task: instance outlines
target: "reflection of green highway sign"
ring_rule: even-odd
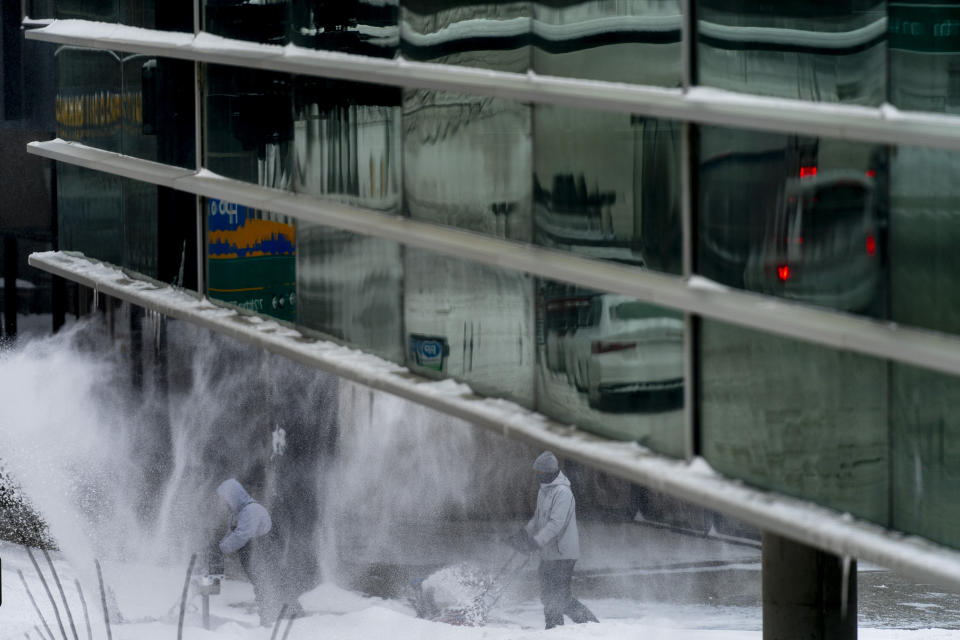
[[[960,4],[947,5],[917,4],[902,2],[888,4],[888,25],[889,47],[894,49],[919,52],[942,53],[960,53]]]
[[[291,256],[261,256],[255,257],[209,260],[209,284],[208,289],[210,297],[237,305],[242,308],[290,321],[295,321],[295,258]]]
[[[208,259],[208,294],[213,298],[234,304],[243,308],[289,321],[296,321],[295,266],[295,230],[293,225],[263,217],[260,213],[243,206],[215,199],[207,199],[208,223],[207,251]]]

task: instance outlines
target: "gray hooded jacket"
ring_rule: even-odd
[[[219,543],[220,550],[224,553],[233,553],[239,550],[252,539],[265,535],[271,530],[272,524],[269,514],[264,507],[251,498],[239,482],[232,478],[225,481],[218,487],[217,492],[229,506],[231,514],[230,530]]]
[[[578,559],[580,554],[578,528],[576,523],[575,504],[569,481],[561,471],[551,483],[540,485],[535,512],[525,528],[539,548],[542,560]]]

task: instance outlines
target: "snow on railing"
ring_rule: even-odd
[[[327,341],[315,339],[274,320],[266,320],[199,296],[195,293],[147,280],[116,267],[75,254],[48,252],[31,254],[30,265],[90,287],[97,287],[102,293],[228,336],[304,364],[417,403],[467,421],[479,427],[550,450],[559,455],[658,491],[726,514],[763,529],[841,556],[850,556],[953,588],[960,588],[960,551],[918,537],[905,535],[813,503],[745,486],[741,481],[723,477],[699,457],[689,462],[659,455],[633,442],[613,441],[554,420],[509,401],[479,396],[467,385],[451,380],[435,381],[413,374],[406,368],[373,355]]]
[[[902,111],[890,105],[871,107],[759,96],[705,87],[673,88],[550,76],[533,72],[519,73],[407,60],[400,56],[390,59],[305,48],[294,45],[281,46],[231,39],[204,32],[198,34],[152,30],[118,24],[76,20],[56,20],[43,28],[27,30],[25,38],[62,44],[125,51],[204,62],[396,86],[442,90],[498,97],[512,100],[627,113],[698,123],[888,144],[917,145],[960,150],[960,117],[955,115]]]

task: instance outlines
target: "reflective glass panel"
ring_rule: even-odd
[[[890,314],[893,321],[951,333],[960,333],[960,289],[956,285],[956,275],[960,270],[960,253],[956,249],[960,236],[960,186],[956,178],[960,162],[960,153],[911,147],[900,147],[890,151]],[[891,424],[893,465],[893,526],[950,545],[960,544],[957,524],[960,520],[956,497],[960,484],[956,443],[960,443],[955,407],[960,393],[960,380],[956,377],[895,363],[891,368]]]
[[[381,211],[399,212],[401,193],[401,90],[394,88],[297,76],[295,83],[295,116],[293,136],[295,163],[295,190],[315,196],[322,196]]]
[[[406,213],[413,218],[526,242],[531,239],[532,151],[531,106],[504,100],[425,90],[405,90],[403,107],[404,199]]]
[[[190,61],[157,58],[154,63],[148,60],[141,67],[139,76],[135,73],[130,77],[135,89],[138,79],[141,84],[142,102],[142,136],[156,137],[156,150],[158,162],[189,168],[196,167],[196,147],[194,83],[194,66]]]
[[[126,25],[151,29],[192,31],[193,8],[190,2],[163,2],[163,0],[56,0],[55,4],[56,19],[78,19],[102,22],[118,22]],[[40,5],[27,7],[28,15],[35,18],[47,17],[36,10],[45,8],[40,1],[28,4]]]
[[[158,106],[156,92],[157,59],[151,56],[122,53],[123,85],[123,104],[122,150],[124,154],[150,160],[157,160],[157,124]]]
[[[72,47],[59,47],[55,53],[57,86],[56,108],[57,136],[66,140],[79,142],[105,150],[121,152],[121,130],[124,107],[121,58],[116,52]]]
[[[292,322],[296,320],[296,232],[293,220],[287,217],[251,208],[224,200],[208,198],[204,200],[207,213],[207,284],[210,297],[237,305],[242,308]]]
[[[903,365],[896,364],[891,367],[891,437],[893,510],[891,526],[899,530],[917,534],[951,546],[960,546],[960,505],[956,499],[960,486],[960,425],[956,417],[956,407],[960,397],[960,378]]]
[[[888,369],[887,362],[703,319],[701,323],[699,354],[700,359],[701,431],[703,457],[720,473],[765,488],[804,498],[885,525],[889,520],[890,460],[888,422]]]
[[[525,73],[530,65],[529,34],[532,11],[531,2],[504,0],[481,2],[466,0],[401,0],[401,52],[405,58]]]
[[[144,103],[156,106],[155,84],[151,88],[149,78],[157,69],[157,59],[146,56],[62,46],[56,50],[57,85],[56,119],[58,137],[149,160],[159,160],[154,116],[145,119]],[[57,173],[61,248],[76,251],[128,268],[151,277],[158,277],[158,193],[154,185],[87,171],[63,163]],[[165,143],[171,147],[193,144],[192,121],[188,131],[169,129],[172,138]],[[161,158],[177,164],[193,158],[169,154]],[[181,117],[192,119],[192,110]],[[168,103],[168,113],[177,105]]]
[[[127,25],[151,29],[168,29],[175,28],[163,17],[176,14],[185,15],[192,21],[192,8],[188,2],[168,2],[164,4],[180,6],[160,7],[159,13],[164,15],[158,16],[157,0],[57,0],[55,4],[56,18],[61,19],[78,19],[103,22],[118,22]],[[31,17],[44,17],[30,12]],[[189,25],[181,30],[193,30]]]
[[[960,333],[960,290],[955,283],[960,269],[960,253],[957,248],[960,237],[960,184],[956,178],[960,169],[960,153],[940,150],[911,147],[899,147],[891,150],[889,183],[890,197],[889,249],[890,261],[890,318],[898,322],[951,333]]]
[[[56,19],[79,19],[104,22],[117,22],[118,0],[58,0],[55,4]]]
[[[38,19],[51,18],[55,16],[54,0],[25,0],[23,4],[24,10],[24,14],[29,17]]]
[[[679,86],[682,80],[681,57],[681,12],[679,0],[589,0],[585,1],[555,0],[541,0],[533,4],[532,38],[534,70],[542,74],[664,86]]]
[[[952,3],[907,1],[888,2],[889,38],[889,101],[898,108],[955,113],[960,109],[960,6]]]
[[[57,81],[56,116],[58,137],[110,151],[121,152],[124,101],[122,87],[122,63],[115,52],[61,46],[55,53]],[[123,263],[124,250],[123,217],[123,192],[120,178],[60,162],[57,173],[57,193],[59,218],[60,248],[75,251],[119,265]]]
[[[633,117],[629,115],[574,109],[549,105],[534,105],[534,242],[545,246],[569,250],[588,257],[601,258],[673,273],[681,272],[680,165],[681,124],[670,121]]]
[[[402,306],[403,274],[402,249],[398,243],[355,234],[316,224],[297,221],[297,322],[308,329],[315,330],[398,363],[405,362],[402,328],[403,312]]]
[[[532,123],[530,106],[506,100],[419,89],[405,89],[403,99],[404,211],[413,218],[519,240],[530,240],[531,226]],[[433,0],[409,0],[401,3],[401,49],[405,58],[487,68],[502,71],[527,72],[531,55],[528,42],[531,7],[529,2],[437,2]]]
[[[129,179],[121,179],[123,198],[123,266],[152,278],[158,278],[158,189],[156,185]],[[164,249],[176,252],[178,248],[171,246]]]
[[[886,101],[887,3],[883,0],[851,0],[847,2],[835,2],[831,0],[789,0],[777,2],[762,0],[699,0],[696,5],[697,28],[697,80],[700,84],[735,91],[816,101],[879,105]]]
[[[105,173],[91,170],[65,163],[57,163],[57,197],[59,233],[59,250],[80,251],[88,256],[118,265],[123,264],[124,251],[122,178]]]
[[[684,451],[683,413],[684,399],[684,321],[682,313],[614,294],[604,294],[553,281],[537,280],[537,409],[562,422],[571,422],[610,438],[636,441],[661,453],[682,458]]]
[[[479,393],[507,398],[527,407],[533,407],[534,345],[533,280],[526,275],[464,261],[407,246],[404,252],[404,319],[406,334],[407,364],[411,370],[422,375],[450,377],[467,383]]]
[[[175,12],[188,16],[192,23],[192,6],[188,8],[186,2],[169,2],[169,0],[117,0],[118,16],[118,22],[127,25],[151,29],[164,29],[170,26],[163,24],[163,18],[157,15],[158,11],[157,4],[179,5],[179,7],[160,7],[159,13],[171,14]],[[191,26],[184,25],[183,32],[192,30]]]
[[[819,306],[878,317],[887,316],[886,254],[887,198],[887,148],[833,140],[709,127],[700,129],[697,272],[723,284]]]
[[[310,2],[292,2],[291,7],[291,39],[294,44],[310,48],[332,50],[377,57],[394,57],[399,46],[398,0],[314,0]]]
[[[57,83],[56,116],[58,137],[144,159],[193,168],[195,162],[194,102],[193,93],[193,67],[192,63],[137,54],[71,47],[59,47],[55,54]]]
[[[230,38],[269,44],[284,45],[289,42],[289,24],[290,0],[204,0],[204,17],[203,30],[215,34]]]
[[[158,251],[157,280],[198,291],[197,259],[204,259],[197,249],[202,249],[203,240],[197,238],[197,196],[165,187],[157,187],[156,192],[157,223],[158,235],[157,239]]]
[[[206,95],[206,165],[210,170],[227,177],[279,189],[289,189],[292,177],[293,153],[293,112],[291,75],[224,66],[208,65],[207,70]]]

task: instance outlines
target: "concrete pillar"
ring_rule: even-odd
[[[763,639],[768,640],[855,640],[857,636],[856,562],[850,558],[845,568],[842,558],[768,532],[763,532],[762,556]]]

